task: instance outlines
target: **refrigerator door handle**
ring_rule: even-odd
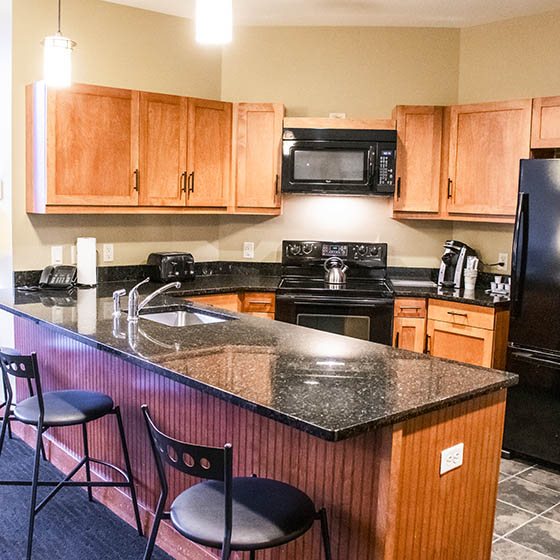
[[[528,228],[528,210],[529,194],[525,192],[519,192],[517,211],[513,242],[512,257],[512,295],[511,316],[518,317],[521,311],[527,258]]]

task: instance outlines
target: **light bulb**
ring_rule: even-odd
[[[195,38],[198,43],[207,44],[223,44],[231,42],[232,38],[232,0],[196,0],[195,25]]]
[[[48,86],[59,88],[69,87],[71,84],[71,73],[72,69],[71,62],[71,58],[72,50],[75,45],[73,41],[61,35],[57,34],[58,35],[45,37],[43,42],[44,50],[44,80]]]

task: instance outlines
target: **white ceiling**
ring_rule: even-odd
[[[560,9],[560,0],[233,0],[234,21],[236,25],[319,26],[416,26],[439,27],[465,27]],[[104,0],[111,2],[188,18],[193,18],[195,0]]]

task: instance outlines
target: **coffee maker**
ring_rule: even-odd
[[[438,286],[449,289],[458,289],[462,287],[463,273],[468,256],[476,256],[476,251],[464,243],[456,240],[447,240],[444,245],[445,251],[442,257],[441,262],[438,279]]]

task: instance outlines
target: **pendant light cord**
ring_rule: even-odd
[[[61,0],[58,0],[58,29],[57,34],[61,35]]]

